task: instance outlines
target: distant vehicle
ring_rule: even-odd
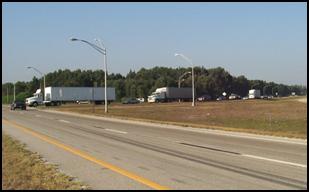
[[[45,90],[45,101],[43,101],[45,105],[59,105],[63,102],[82,102],[89,101],[97,103],[104,103],[105,101],[105,91],[104,87],[46,87]],[[110,102],[115,100],[115,88],[107,87],[107,102]]]
[[[33,95],[33,97],[30,97],[26,98],[26,105],[36,107],[41,104],[43,104],[43,94],[41,93],[41,89],[37,89],[37,90]]]
[[[163,87],[161,88],[157,88],[155,92],[154,92],[149,96],[148,97],[148,102],[165,102],[181,100],[192,100],[192,88],[186,88],[168,87]]]
[[[21,101],[14,101],[11,105],[11,110],[16,110],[14,109],[19,108],[23,110],[26,110],[26,106],[25,102]]]
[[[256,99],[261,97],[261,93],[260,90],[255,89],[251,89],[250,91],[249,89],[249,99]]]
[[[247,96],[246,96],[242,98],[242,100],[246,100],[250,98]]]
[[[222,96],[220,96],[216,99],[217,101],[226,100],[226,97]]]
[[[208,101],[212,99],[210,95],[204,94],[206,95],[203,95],[197,98],[197,101],[203,102],[204,101]]]
[[[137,104],[141,102],[135,98],[123,98],[122,100],[122,104]]]
[[[76,101],[77,104],[89,104],[91,102],[89,101]]]
[[[265,95],[260,97],[262,99],[272,99],[274,97],[270,95],[271,96]]]
[[[145,99],[143,98],[136,98],[138,101],[142,103],[143,102],[145,102]]]
[[[229,100],[241,99],[241,97],[239,95],[235,94],[232,93],[229,97]]]

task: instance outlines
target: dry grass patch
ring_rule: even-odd
[[[114,116],[126,118],[141,119],[149,121],[158,122],[189,126],[210,128],[261,134],[281,136],[301,138],[307,138],[307,105],[298,101],[299,98],[283,98],[285,99],[262,100],[245,100],[223,101],[217,101],[201,103],[197,103],[197,107],[192,107],[190,102],[180,103],[176,102],[172,103],[147,103],[126,105],[118,103],[112,103],[109,107],[109,114],[104,114],[104,105],[99,105],[95,106],[95,113],[92,112],[92,105],[65,105],[53,109],[64,111],[68,111],[86,114],[91,114],[103,116]]]
[[[48,164],[43,161],[40,156],[25,149],[25,145],[23,145],[2,132],[2,189],[11,190],[38,190],[47,189],[49,190],[54,189],[58,190],[71,189],[88,189],[90,188],[75,180],[75,178],[71,177],[59,172],[59,171],[55,165]]]

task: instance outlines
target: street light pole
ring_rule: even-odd
[[[183,77],[187,74],[190,74],[192,72],[185,72],[184,74],[179,77],[178,84],[178,88],[180,88],[181,81]],[[179,98],[179,102],[180,104],[180,100]]]
[[[103,53],[104,59],[104,68],[105,68],[104,70],[105,74],[104,78],[106,79],[104,81],[105,85],[105,103],[104,101],[105,105],[105,113],[109,112],[108,111],[107,104],[107,53],[106,49],[103,45],[100,39],[96,39],[94,40],[99,42],[102,49],[103,49],[104,55]]]
[[[192,67],[192,107],[196,106],[195,105],[195,100],[194,85],[194,67],[192,61],[186,57],[182,54],[175,53],[175,56],[179,56],[181,57],[190,63]]]
[[[184,74],[179,77],[178,84],[178,88],[180,88],[180,83],[182,82],[180,82],[183,77],[187,74],[191,74],[191,72],[185,72]]]
[[[109,112],[108,111],[107,104],[107,72],[106,55],[106,49],[103,45],[100,40],[94,39],[97,41],[99,41],[101,47],[98,46],[85,40],[74,38],[69,39],[72,41],[80,41],[85,43],[89,45],[96,50],[102,54],[103,54],[104,58],[105,74],[105,102],[104,100],[105,106],[105,113]]]
[[[9,103],[8,98],[8,89],[9,91],[8,86],[10,84],[7,84],[7,103]]]
[[[15,100],[15,82],[14,84],[14,102]]]
[[[39,73],[43,76],[43,82],[44,80],[43,84],[44,82],[44,88],[42,92],[43,94],[43,102],[45,99],[45,85],[46,87],[45,80],[45,74],[44,74],[40,71],[37,69],[33,67],[30,66],[26,68],[30,69],[31,67],[33,69]],[[41,90],[41,86],[40,84],[40,88]]]

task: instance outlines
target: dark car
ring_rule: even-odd
[[[222,96],[220,96],[216,99],[217,101],[226,100],[226,97]]]
[[[21,101],[14,101],[11,105],[11,110],[16,110],[14,109],[19,108],[23,110],[26,110],[26,106],[25,102]]]
[[[125,98],[123,99],[122,100],[122,104],[135,104],[140,103],[140,101],[134,98]]]

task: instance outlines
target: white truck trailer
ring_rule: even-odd
[[[251,89],[250,91],[249,89],[249,99],[253,99],[260,98],[261,97],[261,93],[260,90],[255,89]]]
[[[73,102],[88,101],[98,103],[104,103],[105,101],[105,91],[104,87],[46,87],[45,90],[45,97],[44,104],[47,105],[58,105],[62,103],[63,102]],[[107,102],[110,102],[115,100],[115,88],[107,87]]]
[[[154,92],[149,96],[148,97],[148,102],[164,102],[180,100],[192,100],[192,88],[186,88],[168,87],[163,87],[161,88],[157,88],[155,92]]]

